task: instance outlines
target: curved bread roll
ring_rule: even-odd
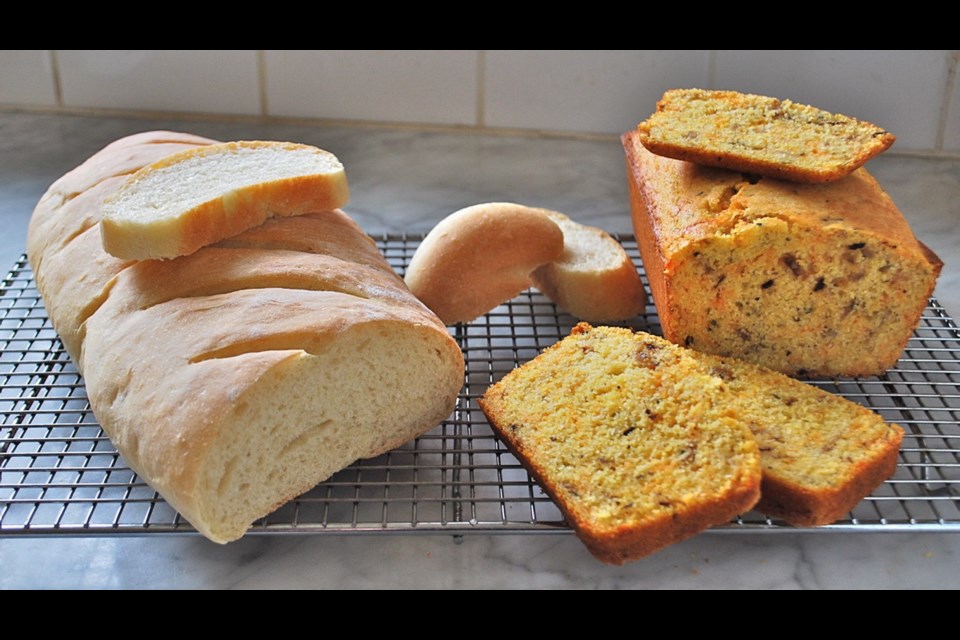
[[[333,154],[309,145],[272,141],[240,141],[193,147],[163,158],[137,171],[103,202],[101,231],[104,249],[113,256],[128,259],[172,258],[192,253],[198,249],[262,224],[269,217],[300,215],[311,212],[331,210],[344,205],[348,199],[348,186],[343,166]]]
[[[406,271],[405,281],[411,291],[447,324],[473,321],[532,285],[531,273],[538,267],[561,257],[564,245],[564,233],[544,210],[513,203],[484,203],[462,209],[446,217],[429,232],[414,254]]]
[[[128,262],[108,256],[99,244],[99,207],[128,174],[175,151],[202,146],[211,141],[184,134],[152,132],[116,141],[55,183],[38,204],[29,228],[28,251],[51,320],[85,379],[92,409],[126,462],[204,535],[218,543],[237,539],[255,521],[357,459],[379,455],[427,431],[450,414],[463,379],[462,352],[438,319],[407,290],[367,235],[344,213],[334,210],[290,218],[276,218],[220,244],[171,261]]]

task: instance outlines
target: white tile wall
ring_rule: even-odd
[[[788,98],[870,120],[890,130],[899,137],[893,150],[960,150],[960,77],[948,89],[950,63],[960,67],[959,51],[937,50],[905,51],[584,51],[389,51],[385,50],[219,51],[156,50],[58,51],[54,61],[47,50],[4,50],[0,52],[0,106],[82,108],[195,112],[336,119],[617,134],[631,127],[651,113],[662,91],[672,87],[701,86],[736,89]]]
[[[57,53],[64,102],[65,106],[240,114],[259,114],[260,106],[256,51],[241,51],[131,50],[121,51],[78,51],[64,50]]]
[[[955,76],[953,80],[953,88],[948,113],[944,135],[944,149],[955,151],[960,151],[960,52],[954,52],[954,68]]]
[[[705,86],[708,80],[708,51],[490,51],[486,53],[485,76],[485,124],[489,126],[619,134],[631,128],[644,119],[655,109],[656,102],[667,88],[689,86]]]
[[[270,115],[453,125],[472,125],[476,123],[478,55],[476,51],[266,51],[266,83],[268,108]]]
[[[23,105],[38,105],[51,106],[56,104],[53,78],[49,50],[0,50],[0,103]]]
[[[894,149],[931,149],[935,147],[947,73],[949,52],[940,50],[922,51],[720,51],[716,52],[714,88],[731,89],[787,98],[873,122],[898,136]]]

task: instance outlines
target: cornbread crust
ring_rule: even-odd
[[[658,103],[656,112],[637,127],[641,141],[647,149],[659,155],[691,162],[798,182],[819,183],[836,180],[850,173],[890,147],[895,141],[894,135],[870,123],[787,100],[732,91],[711,91],[699,89],[677,89],[666,92]]]
[[[904,430],[860,405],[784,375],[734,359],[712,356],[683,348],[646,333],[582,323],[567,337],[490,387],[479,404],[501,438],[557,504],[586,546],[602,561],[617,563],[636,559],[748,510],[755,500],[754,468],[747,460],[751,451],[758,451],[763,474],[757,510],[795,526],[819,526],[838,520],[893,473]],[[732,459],[704,442],[725,435],[738,441],[744,464],[726,485],[694,465],[724,465]],[[665,478],[697,488],[681,500],[665,491]],[[686,437],[702,438],[697,444],[676,445]],[[606,504],[619,496],[618,509],[611,510]],[[657,508],[666,500],[669,510]]]
[[[943,263],[916,238],[895,204],[864,168],[841,180],[823,185],[805,185],[749,176],[655,155],[642,146],[636,131],[623,135],[634,227],[665,337],[674,342],[710,353],[741,358],[791,375],[862,376],[879,375],[894,365],[917,325],[933,289]]]
[[[706,371],[677,365],[690,359],[682,350],[657,337],[613,328],[593,328],[582,322],[571,335],[489,388],[479,402],[490,423],[517,458],[553,499],[588,550],[601,561],[616,564],[638,559],[751,509],[759,497],[761,473],[758,446],[745,425],[728,414],[705,388],[718,389],[724,382]],[[670,404],[661,387],[686,396],[686,403]]]

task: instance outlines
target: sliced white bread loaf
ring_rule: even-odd
[[[622,321],[644,312],[647,302],[647,297],[639,274],[623,247],[616,239],[601,229],[577,223],[564,214],[547,210],[547,214],[561,229],[564,236],[564,250],[560,259],[537,268],[532,275],[534,285],[558,306],[576,317],[589,322]]]
[[[219,245],[170,261],[124,261],[105,254],[99,241],[99,203],[123,182],[123,176],[170,154],[171,146],[198,147],[209,142],[190,135],[155,132],[116,142],[52,185],[35,210],[29,230],[28,251],[49,316],[85,380],[92,410],[126,462],[204,535],[218,543],[237,539],[256,520],[355,460],[378,455],[432,428],[452,412],[463,377],[463,354],[440,321],[407,290],[370,238],[340,210],[272,219]]]
[[[343,165],[332,153],[308,145],[269,141],[240,141],[202,146],[170,155],[140,169],[104,200],[101,227],[103,247],[109,254],[122,259],[150,259],[182,256],[261,224],[270,217],[295,215],[338,208],[347,202],[349,193]]]

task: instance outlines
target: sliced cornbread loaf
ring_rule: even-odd
[[[637,127],[641,142],[654,153],[676,159],[800,182],[828,182],[845,176],[891,146],[896,139],[892,134],[870,123],[787,100],[732,91],[713,91],[698,89],[677,89],[666,92],[658,103],[656,112]]]
[[[489,388],[480,403],[492,426],[557,503],[586,546],[601,560],[617,563],[639,558],[749,509],[755,504],[758,478],[757,451],[762,472],[758,510],[798,526],[824,525],[841,517],[894,472],[903,431],[866,408],[786,376],[736,360],[701,354],[645,333],[610,327],[592,327],[582,323],[566,338]]]
[[[588,549],[601,561],[618,564],[644,556],[751,509],[759,497],[761,473],[758,447],[747,426],[719,402],[726,382],[682,350],[661,339],[623,329],[595,328],[582,323],[566,338],[489,388],[479,403],[493,427],[541,485],[551,495]]]
[[[643,313],[648,300],[639,273],[620,243],[602,229],[581,224],[558,212],[544,211],[563,231],[564,246],[563,255],[557,260],[538,267],[532,274],[533,284],[561,308],[578,318],[589,322],[616,321],[624,320]]]
[[[655,155],[642,145],[635,131],[624,136],[633,222],[665,337],[674,342],[706,352],[745,359],[792,375],[854,376],[880,375],[895,364],[921,317],[943,263],[916,238],[895,203],[864,168],[839,181],[821,185],[805,185],[749,176]]]

